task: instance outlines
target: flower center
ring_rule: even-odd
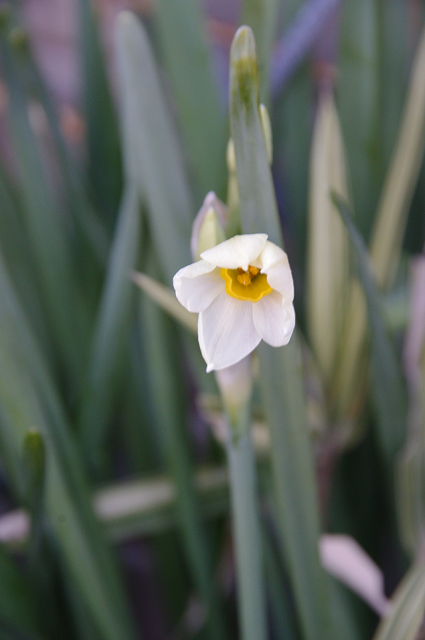
[[[268,283],[266,274],[261,274],[258,268],[249,265],[247,272],[240,268],[236,269],[230,269],[222,268],[220,274],[225,282],[225,289],[227,294],[237,299],[245,301],[256,302],[273,291]]]

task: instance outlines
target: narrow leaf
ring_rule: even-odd
[[[24,579],[19,570],[7,555],[3,547],[0,547],[0,619],[11,624],[23,633],[27,633],[34,640],[41,638],[38,610],[34,592],[29,582]]]
[[[413,64],[397,140],[382,191],[376,215],[370,246],[370,253],[379,285],[385,289],[391,285],[398,265],[408,213],[422,163],[425,149],[425,29],[420,40]]]
[[[350,174],[352,178],[353,204],[358,225],[364,237],[368,238],[379,196],[380,183],[382,178],[382,168],[379,142],[379,109],[380,105],[379,56],[378,44],[379,40],[379,26],[378,3],[367,0],[347,0],[342,3],[341,13],[342,21],[341,36],[340,73],[338,97],[339,110],[343,134],[350,163]]]
[[[109,228],[113,227],[121,195],[122,183],[122,177],[121,156],[118,131],[117,117],[114,109],[105,66],[105,58],[103,54],[96,22],[94,9],[90,0],[79,0],[79,22],[81,37],[81,51],[82,73],[84,85],[84,107],[87,126],[87,138],[90,164],[89,169],[90,176],[94,189],[97,203],[103,214],[103,220],[108,224]]]
[[[56,342],[58,351],[73,379],[74,383],[78,384],[84,359],[82,349],[84,342],[84,318],[81,297],[79,292],[76,265],[72,249],[72,238],[67,227],[64,216],[60,213],[48,185],[42,158],[39,152],[38,144],[29,115],[31,105],[23,81],[23,70],[20,58],[20,46],[26,46],[25,41],[20,44],[15,42],[10,45],[3,31],[0,38],[3,68],[10,95],[10,105],[9,112],[11,136],[16,158],[19,192],[31,251],[34,257],[34,264],[50,326]]]
[[[391,599],[391,610],[388,616],[382,620],[372,640],[416,640],[420,628],[423,623],[423,619],[425,610],[425,568],[424,564],[418,562],[411,567],[405,576]]]
[[[133,272],[132,277],[133,281],[157,304],[165,311],[193,333],[197,334],[197,322],[198,318],[197,314],[189,312],[177,301],[174,291],[170,289],[143,273]]]
[[[348,199],[344,149],[338,117],[331,92],[323,92],[319,99],[312,143],[310,164],[309,207],[307,264],[308,274],[308,288],[307,301],[309,334],[316,359],[327,384],[329,384],[336,358],[347,304],[347,296],[349,289],[349,257],[347,233],[334,204],[329,197],[329,188],[339,193],[344,199]]]
[[[98,456],[105,436],[110,414],[120,387],[120,369],[130,321],[133,287],[128,274],[136,265],[141,237],[141,214],[138,196],[134,186],[130,184],[125,190],[119,213],[115,235],[109,259],[107,274],[99,309],[93,340],[92,351],[88,374],[88,386],[79,418],[79,428],[81,437],[84,443],[86,454],[95,462],[99,462]]]
[[[20,455],[23,438],[30,429],[37,428],[43,437],[46,449],[45,507],[65,565],[84,597],[98,628],[106,640],[125,640],[134,638],[132,632],[120,582],[113,560],[102,538],[101,531],[93,515],[89,491],[77,452],[70,436],[70,429],[48,370],[10,283],[0,255],[0,444],[2,459],[16,495],[20,496]]]
[[[259,89],[260,101],[267,106],[269,102],[269,95],[270,91],[269,82],[269,75],[270,61],[276,32],[279,4],[278,0],[244,0],[241,23],[250,27],[254,33],[256,44],[259,75]]]
[[[333,636],[325,574],[319,563],[318,544],[320,529],[312,454],[309,440],[303,383],[300,367],[299,345],[294,334],[289,345],[276,350],[263,343],[258,348],[265,413],[270,428],[272,459],[280,532],[303,630],[309,640]],[[266,232],[271,241],[283,246],[272,180],[258,110],[258,80],[254,41],[251,29],[243,27],[236,33],[231,52],[230,116],[232,137],[235,145],[237,173],[240,197],[242,229],[244,233]]]
[[[207,612],[207,626],[210,637],[218,640],[223,637],[224,631],[211,580],[211,559],[199,514],[199,508],[193,482],[192,464],[184,432],[187,410],[185,393],[181,385],[180,363],[175,348],[175,336],[169,320],[153,302],[146,298],[142,298],[141,303],[142,320],[146,338],[146,365],[150,373],[150,390],[154,400],[156,424],[159,432],[163,456],[176,487],[176,508],[180,531],[183,539],[186,557],[194,585]]]
[[[179,119],[189,154],[191,168],[197,180],[201,200],[210,189],[219,194],[223,194],[226,176],[225,166],[226,124],[219,101],[218,88],[213,72],[205,21],[201,6],[197,0],[181,0],[177,3],[161,0],[156,5],[156,20],[164,63],[169,74],[178,112]]]
[[[402,378],[401,368],[398,362],[394,347],[388,335],[382,308],[382,302],[375,283],[375,278],[372,273],[369,255],[362,238],[354,224],[347,206],[337,195],[333,194],[333,201],[338,207],[348,231],[351,243],[355,253],[359,277],[366,298],[367,312],[371,335],[373,375],[373,395],[377,411],[378,432],[382,454],[389,471],[392,467],[393,458],[402,445],[405,430],[407,409],[405,389]]]
[[[141,198],[146,201],[150,227],[167,285],[171,285],[172,278],[179,268],[190,263],[189,240],[193,211],[188,187],[184,173],[184,164],[166,106],[148,39],[143,26],[134,14],[123,12],[118,16],[116,33],[118,65],[122,85],[121,94],[121,120],[123,133],[126,180],[135,185]]]

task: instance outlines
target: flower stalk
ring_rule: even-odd
[[[252,383],[251,374],[251,358],[247,357],[236,365],[216,372],[216,376],[226,409],[227,421],[226,449],[228,461],[231,496],[231,510],[237,575],[238,607],[240,631],[240,637],[244,640],[267,640],[267,630],[261,537],[258,503],[255,459],[250,428],[251,422],[250,400]]]

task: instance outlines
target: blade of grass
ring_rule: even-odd
[[[370,254],[378,285],[386,291],[391,285],[398,266],[407,217],[423,157],[425,143],[425,30],[421,38],[413,64],[399,132],[390,165],[385,180],[375,218],[370,245]],[[344,416],[353,403],[353,390],[364,366],[363,357],[366,326],[366,310],[357,290],[351,293],[350,307],[347,315],[346,340],[336,381],[337,416]]]
[[[308,173],[305,168],[309,165],[312,122],[311,105],[314,98],[314,88],[307,64],[303,66],[289,84],[281,99],[275,104],[274,111],[273,125],[275,156],[274,164],[276,175],[282,176],[284,183],[284,193],[281,197],[285,228],[291,238],[291,244],[295,246],[292,252],[294,261],[298,259],[298,263],[294,262],[294,268],[303,275],[305,269],[304,258],[306,254],[308,195]]]
[[[380,129],[383,166],[387,169],[396,140],[401,117],[406,86],[408,21],[407,15],[408,10],[406,5],[395,0],[378,0],[378,13],[379,45],[380,67],[379,71],[381,84],[380,103],[381,122]]]
[[[58,350],[74,383],[78,385],[84,360],[83,346],[84,320],[76,273],[76,267],[72,252],[72,239],[67,229],[65,220],[58,212],[47,184],[35,137],[28,118],[28,98],[25,94],[21,81],[22,71],[20,61],[20,48],[26,46],[24,37],[15,31],[11,32],[12,47],[6,42],[8,30],[3,27],[0,34],[3,67],[10,97],[10,106],[9,113],[13,145],[15,150],[20,192],[28,235],[36,269],[36,275],[42,292],[50,326],[56,342]]]
[[[218,90],[212,68],[204,15],[200,4],[195,0],[181,0],[177,3],[161,0],[156,5],[155,21],[158,28],[162,56],[170,78],[178,112],[179,119],[189,154],[190,166],[196,178],[199,190],[199,204],[207,192],[213,190],[222,198],[224,194],[226,177],[225,164],[225,155],[227,127],[218,98]]]
[[[121,196],[122,180],[121,156],[117,120],[113,105],[106,72],[105,63],[98,32],[93,5],[89,0],[79,0],[79,22],[81,38],[82,67],[84,86],[83,94],[90,164],[89,171],[98,204],[103,214],[103,218],[110,228],[113,228]]]
[[[276,637],[288,640],[293,640],[297,637],[295,629],[295,624],[289,602],[289,594],[285,591],[279,571],[279,559],[273,549],[271,544],[264,534],[263,539],[265,566],[271,613],[271,625]]]
[[[7,555],[3,547],[0,547],[0,619],[13,625],[18,629],[28,634],[33,638],[40,638],[40,632],[39,615],[33,589],[30,584],[23,576],[15,565]]]
[[[102,267],[106,264],[109,246],[109,240],[105,224],[98,216],[92,205],[86,192],[81,173],[68,152],[61,130],[55,106],[41,76],[32,59],[28,58],[28,63],[33,80],[32,91],[37,93],[47,116],[59,163],[66,187],[70,210],[77,230],[81,233],[96,260],[95,268]],[[77,238],[81,243],[83,239]]]
[[[236,566],[239,626],[241,638],[245,640],[265,640],[268,634],[265,604],[265,592],[262,543],[257,490],[257,474],[252,433],[251,399],[252,391],[252,360],[249,356],[234,365],[223,370],[216,371],[215,375],[225,409],[226,416],[224,438],[228,462],[231,503],[232,535]]]
[[[61,128],[57,111],[57,106],[47,88],[43,78],[34,62],[29,47],[23,47],[20,52],[20,57],[22,65],[22,81],[25,85],[26,92],[35,101],[39,108],[44,110],[49,126],[49,133],[54,144],[55,158],[59,166],[66,187],[70,211],[74,219],[77,229],[81,231],[95,257],[97,262],[96,266],[105,265],[108,247],[108,239],[105,227],[90,203],[83,184],[83,178],[78,169],[75,161],[70,155],[65,142]]]
[[[320,529],[312,455],[309,440],[303,383],[300,367],[300,356],[297,338],[293,336],[289,345],[281,349],[273,349],[262,343],[258,349],[260,361],[260,376],[265,411],[270,430],[272,445],[272,460],[280,531],[303,630],[306,638],[315,639],[333,637],[325,575],[319,563],[318,544]],[[253,34],[249,29],[243,27],[236,33],[231,52],[230,112],[232,137],[235,144],[237,173],[241,203],[242,228],[244,233],[267,232],[270,241],[282,246],[282,241],[272,180],[258,113],[258,81]]]
[[[307,301],[309,335],[319,367],[328,385],[334,366],[346,309],[349,279],[348,242],[346,230],[334,205],[329,197],[329,188],[333,189],[345,199],[348,200],[343,142],[337,114],[331,93],[327,92],[320,96],[313,135],[310,164],[309,213],[307,264],[308,276]]]
[[[199,515],[199,508],[193,484],[192,466],[187,442],[184,436],[187,408],[181,383],[180,364],[175,348],[176,339],[170,320],[145,296],[141,301],[141,316],[146,337],[146,366],[150,373],[151,392],[156,410],[156,425],[159,431],[161,447],[167,466],[176,486],[176,509],[186,557],[195,587],[205,608],[207,630],[210,637],[218,640],[226,636],[211,579],[211,562],[210,553]]]
[[[391,284],[395,274],[400,255],[408,213],[424,155],[425,141],[425,29],[420,39],[411,72],[407,94],[396,144],[385,180],[375,218],[370,245],[370,252],[378,284],[386,290]]]
[[[2,254],[17,292],[21,299],[36,334],[49,361],[53,361],[53,349],[52,340],[47,328],[43,312],[43,308],[39,289],[33,278],[35,267],[32,258],[29,245],[22,222],[22,215],[4,172],[0,170],[0,198],[2,214],[0,218],[0,242]]]
[[[267,636],[267,627],[265,607],[265,601],[260,528],[259,523],[258,504],[256,498],[256,474],[254,454],[249,430],[242,435],[236,437],[233,428],[229,426],[229,431],[226,445],[230,477],[234,549],[236,558],[238,597],[238,613],[241,638],[245,640],[265,640]],[[249,418],[238,419],[238,424],[233,426],[238,430],[244,427],[243,422],[247,422]]]
[[[118,67],[122,84],[121,98],[122,106],[122,116],[121,121],[124,144],[124,157],[127,180],[135,184],[142,199],[146,201],[153,240],[156,246],[167,285],[171,285],[172,278],[178,269],[191,262],[189,248],[192,209],[190,194],[184,173],[184,164],[166,106],[148,39],[142,25],[135,15],[125,11],[118,16],[116,32]]]
[[[392,598],[392,608],[389,615],[383,619],[372,640],[415,640],[422,625],[425,608],[425,564],[417,562],[411,567],[403,579]]]
[[[253,31],[256,43],[257,51],[257,58],[259,74],[259,88],[260,102],[264,104],[268,107],[270,90],[269,81],[270,62],[272,50],[276,32],[278,13],[280,3],[276,0],[246,0],[243,5],[241,23],[250,27]]]
[[[380,98],[377,3],[366,0],[347,0],[342,5],[342,20],[340,74],[338,98],[340,118],[347,151],[347,156],[350,160],[350,174],[352,179],[353,201],[359,228],[365,238],[369,237],[374,212],[378,201],[380,182],[382,178],[382,163],[379,134],[379,114]]]
[[[77,452],[70,437],[70,430],[48,371],[9,280],[0,256],[0,413],[0,437],[3,462],[16,494],[20,495],[20,455],[22,440],[28,430],[35,427],[40,430],[46,445],[46,465],[45,498],[46,510],[61,553],[70,575],[77,584],[98,627],[106,640],[122,640],[133,637],[118,573],[102,536],[100,528],[94,517],[90,501],[90,495]]]
[[[136,267],[141,237],[141,215],[138,195],[134,186],[130,184],[124,191],[114,239],[110,254],[107,273],[95,327],[85,396],[78,421],[78,427],[85,454],[92,464],[99,468],[102,450],[110,416],[119,391],[122,374],[122,363],[125,345],[129,329],[134,288],[129,276],[131,271]]]
[[[355,226],[347,206],[339,196],[333,193],[332,200],[338,208],[348,231],[349,237],[356,256],[357,269],[366,300],[368,318],[371,334],[372,364],[373,378],[373,395],[377,412],[378,433],[381,451],[387,467],[387,471],[391,472],[395,455],[403,443],[405,430],[407,410],[407,401],[405,388],[402,377],[401,368],[386,328],[382,304],[371,269],[369,256],[363,240]]]
[[[132,276],[133,281],[159,306],[171,316],[193,333],[197,335],[197,314],[189,312],[177,301],[174,291],[162,285],[145,274],[135,272]]]

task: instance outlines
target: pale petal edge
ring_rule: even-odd
[[[286,302],[278,292],[274,291],[253,305],[253,319],[256,330],[262,339],[267,343],[274,347],[278,347],[286,345],[289,341],[292,335],[295,325],[295,313],[294,308],[291,302]]]
[[[252,303],[239,301],[222,292],[199,316],[198,323],[198,339],[202,355],[207,364],[207,372],[232,366],[244,358],[257,347],[261,339],[255,328],[252,316]]]
[[[198,313],[206,308],[225,287],[224,281],[220,276],[220,272],[212,265],[202,260],[180,269],[173,279],[173,284],[177,299],[188,311]]]
[[[213,264],[218,267],[233,269],[240,268],[247,270],[249,265],[254,263],[266,245],[268,234],[247,234],[245,235],[237,235],[219,244],[212,248],[202,252],[201,258]]]

